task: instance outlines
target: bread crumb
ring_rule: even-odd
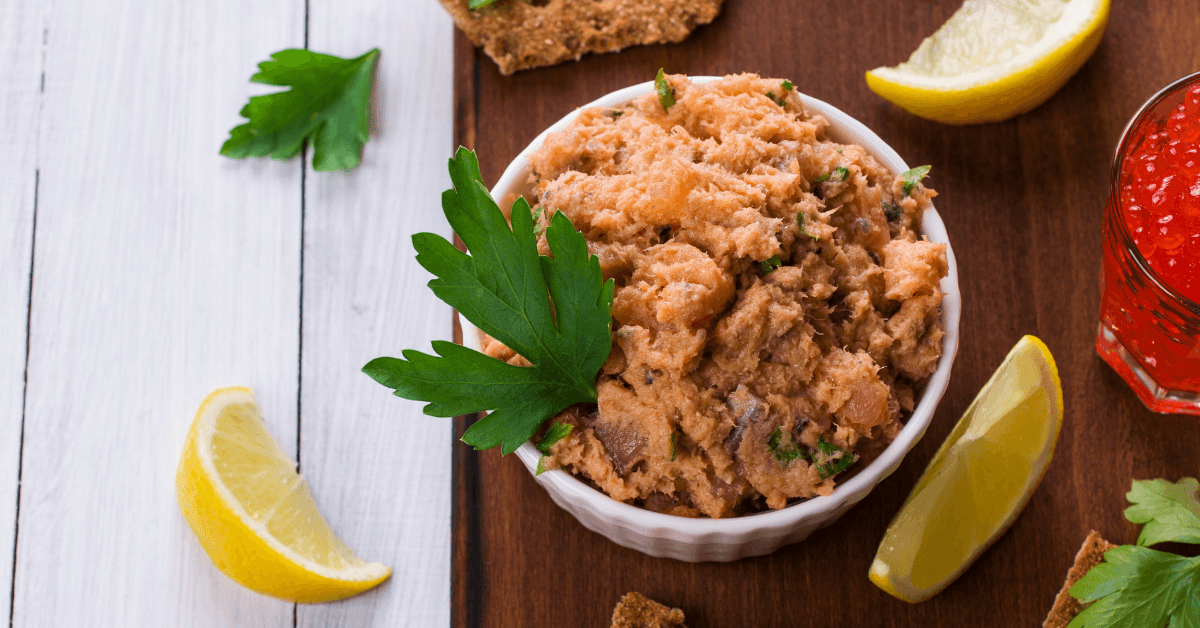
[[[1057,596],[1054,604],[1043,624],[1043,628],[1065,628],[1075,616],[1083,610],[1083,605],[1069,594],[1070,588],[1092,568],[1103,561],[1104,553],[1117,546],[1103,539],[1094,529],[1088,535],[1076,556],[1075,561],[1068,573],[1066,581]]]
[[[683,612],[677,608],[670,608],[647,598],[638,592],[629,592],[619,601],[614,609],[612,617],[612,628],[685,628]]]
[[[468,9],[468,0],[439,0],[458,26],[470,40],[496,62],[502,74],[509,75],[519,70],[556,64],[571,59],[578,60],[584,53],[613,52],[629,46],[683,41],[698,25],[710,23],[719,13],[723,0],[592,0],[584,3],[574,0],[502,0],[478,10]]]

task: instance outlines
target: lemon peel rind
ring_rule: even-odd
[[[998,66],[961,75],[932,77],[903,72],[891,67],[882,67],[866,72],[865,76],[868,87],[878,95],[917,116],[951,125],[978,124],[1002,121],[1027,112],[1041,105],[1057,92],[1092,56],[1102,40],[1111,11],[1109,2],[1104,0],[1086,25],[1075,34],[1058,38],[1057,45],[1033,48],[1025,54]],[[935,104],[924,104],[935,99]]]
[[[908,585],[905,581],[891,578],[891,568],[876,554],[868,573],[869,581],[896,599],[912,604],[920,603],[940,593],[970,568],[979,557],[1010,529],[1033,496],[1049,468],[1061,431],[1064,409],[1061,381],[1055,360],[1046,345],[1037,337],[1027,334],[1016,344],[982,389],[963,416],[972,416],[976,404],[1005,368],[1018,354],[1024,344],[1032,345],[1041,355],[1043,363],[1047,368],[1044,374],[1053,384],[1048,391],[1052,397],[1051,406],[1055,418],[1052,433],[1039,455],[1031,464],[1031,470],[1036,469],[1028,478],[1007,518],[994,528],[980,544],[970,553],[956,570],[932,587],[920,588]],[[929,466],[919,479],[917,487],[913,489],[897,513],[897,519],[920,489],[929,484],[939,473],[926,477],[929,470],[940,463],[943,456],[957,446],[965,428],[961,420],[932,458]],[[886,531],[880,547],[889,539]]]
[[[361,566],[335,570],[311,561],[280,542],[261,524],[251,518],[242,505],[220,479],[210,457],[199,455],[199,447],[211,444],[219,409],[234,403],[255,403],[253,390],[245,387],[228,387],[214,391],[203,402],[189,431],[176,476],[176,496],[185,519],[215,566],[227,576],[240,584],[260,593],[291,601],[308,603],[334,601],[362,593],[389,578],[391,569],[380,563],[363,562]],[[243,547],[234,541],[236,534],[210,535],[200,521],[212,522],[229,531],[239,524],[249,529],[274,555],[266,557],[251,579],[234,566],[245,561],[245,553],[252,548]],[[295,565],[308,573],[298,579],[296,570],[286,568],[288,564]],[[202,482],[197,472],[207,478]],[[360,577],[345,577],[360,573]]]

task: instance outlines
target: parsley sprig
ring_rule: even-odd
[[[445,216],[471,253],[467,256],[439,234],[422,233],[412,236],[418,263],[436,277],[428,284],[435,294],[480,329],[527,359],[533,367],[518,367],[448,341],[433,341],[434,356],[412,350],[402,351],[403,358],[382,357],[371,361],[362,370],[402,398],[428,402],[424,414],[443,418],[490,410],[465,432],[461,440],[479,450],[500,446],[506,455],[528,440],[543,422],[574,403],[596,402],[595,376],[611,350],[613,280],[604,281],[597,257],[588,254],[586,240],[562,213],[555,213],[544,233],[553,257],[539,256],[530,205],[521,197],[511,207],[511,227],[483,183],[475,154],[461,147],[448,164],[453,187],[442,195]]]
[[[369,113],[375,66],[380,52],[377,48],[351,60],[301,49],[288,49],[271,54],[271,60],[259,63],[259,72],[250,77],[252,82],[292,88],[284,91],[251,97],[239,114],[248,121],[230,130],[230,138],[221,147],[220,154],[236,159],[269,156],[282,160],[291,158],[300,152],[304,141],[310,138],[313,148],[312,167],[319,171],[350,170],[360,163],[362,150],[369,137]]]
[[[1185,478],[1174,484],[1164,480],[1134,481],[1127,498],[1133,505],[1125,511],[1126,518],[1135,523],[1146,523],[1136,545],[1120,546],[1105,553],[1103,562],[1093,568],[1070,589],[1070,594],[1084,604],[1091,604],[1072,620],[1067,628],[1099,628],[1139,626],[1170,626],[1174,628],[1195,628],[1200,625],[1200,557],[1189,558],[1150,549],[1145,546],[1163,542],[1200,543],[1200,502],[1196,493],[1200,483],[1195,478]]]

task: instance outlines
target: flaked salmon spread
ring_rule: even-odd
[[[826,138],[827,119],[807,112],[790,83],[740,74],[700,85],[669,75],[676,102],[668,110],[654,93],[620,108],[585,108],[568,128],[550,135],[531,159],[531,198],[543,226],[555,212],[563,212],[586,238],[605,275],[615,280],[612,352],[597,378],[598,403],[572,406],[548,423],[569,423],[574,429],[550,447],[542,466],[567,470],[618,500],[672,515],[726,517],[782,507],[796,500],[829,494],[840,476],[862,467],[896,437],[914,406],[914,393],[935,369],[942,347],[940,279],[948,273],[945,246],[918,237],[919,220],[936,192],[893,175],[860,146],[838,144]],[[491,355],[518,365],[527,362],[490,338],[484,348]]]

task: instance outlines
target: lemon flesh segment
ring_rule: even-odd
[[[201,406],[189,432],[176,477],[176,494],[183,514],[213,563],[230,578],[260,593],[296,602],[323,602],[345,598],[374,587],[390,576],[390,569],[378,563],[368,563],[355,555],[333,532],[314,502],[307,484],[295,471],[295,465],[268,434],[250,389],[234,387],[214,391]]]
[[[1103,37],[1110,11],[1109,0],[969,0],[932,36],[924,40],[908,61],[894,68],[880,67],[866,73],[868,87],[886,99],[916,115],[947,124],[973,124],[1001,121],[1033,109],[1053,96],[1093,53]]]
[[[1032,495],[1050,462],[1062,421],[1063,409],[1061,384],[1052,355],[1039,339],[1027,335],[1014,347],[936,453],[903,506],[888,527],[869,572],[870,579],[883,590],[904,601],[917,602],[930,598],[950,584],[1013,523]]]

